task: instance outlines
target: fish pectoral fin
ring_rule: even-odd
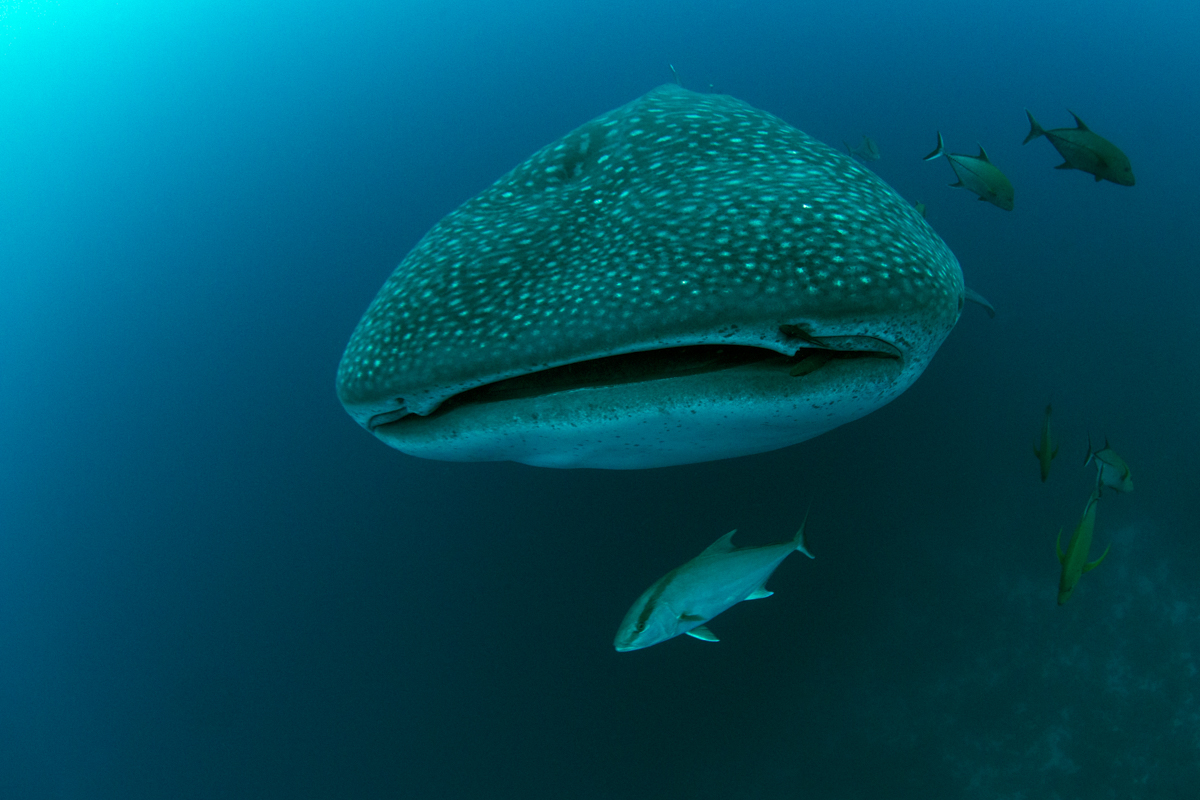
[[[1094,181],[1099,183],[1102,179],[1100,175],[1095,175],[1094,177]]]
[[[1056,552],[1061,565],[1065,565],[1066,561],[1066,556],[1061,549],[1061,534],[1062,530],[1061,527],[1056,538]]]
[[[1110,544],[1099,558],[1092,562],[1085,564],[1082,570],[1083,573],[1089,572],[1100,564],[1105,558],[1111,547],[1111,542]]]
[[[699,626],[688,631],[687,630],[687,635],[703,641],[713,642],[717,642],[720,640],[705,626]]]
[[[748,600],[759,599],[769,597],[773,595],[773,591],[766,590],[765,585],[759,587],[749,594],[745,599]]]
[[[1069,162],[1065,162],[1056,166],[1055,169],[1075,169]]]
[[[1055,457],[1056,457],[1059,450],[1058,446],[1055,446],[1052,452],[1050,457],[1052,461]]]
[[[960,187],[964,185],[960,179],[959,181],[958,181],[954,183],[948,184],[950,187]]]

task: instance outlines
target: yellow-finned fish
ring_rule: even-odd
[[[1059,605],[1064,605],[1071,596],[1074,589],[1083,574],[1093,569],[1101,563],[1111,547],[1111,543],[1099,558],[1092,562],[1087,561],[1088,552],[1090,548],[1094,531],[1096,508],[1099,498],[1098,488],[1091,495],[1081,520],[1074,530],[1065,553],[1061,550],[1061,528],[1056,542],[1056,551],[1062,568],[1057,601]]]
[[[767,546],[735,548],[731,541],[736,530],[724,535],[695,558],[666,574],[645,591],[631,607],[619,627],[614,642],[615,650],[623,652],[645,648],[683,634],[706,641],[719,641],[705,625],[709,620],[741,601],[768,597],[773,593],[765,589],[765,583],[782,561],[796,550],[814,558],[805,546],[804,523],[791,541]]]
[[[1058,447],[1051,444],[1050,421],[1053,407],[1048,403],[1045,410],[1040,442],[1034,446],[1034,453],[1039,462],[1041,479],[1044,483],[1048,478],[1051,462],[1057,455]]]

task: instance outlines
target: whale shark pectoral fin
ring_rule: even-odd
[[[1085,564],[1082,570],[1083,573],[1090,571],[1099,565],[1105,558],[1111,547],[1111,542],[1099,558],[1092,562]]]
[[[1065,565],[1066,559],[1066,554],[1062,551],[1060,546],[1062,530],[1061,527],[1056,538],[1056,550],[1058,558],[1061,564]]]
[[[748,600],[759,599],[769,597],[773,595],[773,592],[765,589],[765,585],[762,585],[749,594],[745,599]]]
[[[704,641],[713,642],[717,642],[720,640],[705,626],[699,626],[686,632],[688,636]]]

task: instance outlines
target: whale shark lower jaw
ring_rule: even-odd
[[[705,345],[611,356],[507,379],[455,395],[430,414],[380,414],[367,425],[376,436],[394,448],[413,456],[450,461],[514,461],[542,467],[628,469],[660,467],[748,455],[799,443],[865,415],[894,399],[916,379],[922,369],[895,355],[891,346],[862,337],[858,349],[835,351],[802,349],[791,357],[758,347]],[[809,374],[795,375],[796,366],[817,353],[823,364]]]

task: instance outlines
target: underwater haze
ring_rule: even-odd
[[[1200,200],[1194,133],[1200,125],[1200,5],[1182,2],[531,2],[61,2],[13,0],[0,7],[0,799],[190,798],[996,798],[1193,798],[1200,784],[1200,366]],[[865,165],[925,213],[997,316],[970,303],[921,379],[886,407],[802,444],[755,456],[659,469],[611,471],[419,460],[385,446],[346,415],[334,390],[335,371],[355,325],[389,274],[432,225],[537,151],[582,124],[676,78],[688,89],[732,95],[835,147],[874,140],[881,158]],[[767,584],[775,596],[737,605],[708,623],[719,644],[680,636],[636,652],[614,651],[616,627],[643,590],[736,527],[740,544],[787,542],[810,507],[806,557],[786,558]],[[1091,559],[1112,548],[1060,607],[1056,533],[1067,543],[1096,484],[1088,437],[1127,460],[1137,491],[1104,493],[1097,509]],[[1072,111],[1130,158],[1134,187],[1066,169],[1048,139],[1028,142],[1027,108],[1046,129],[1073,127]],[[963,191],[945,160],[924,161],[942,133],[947,152],[975,156],[980,144],[1015,189],[1011,212]],[[1058,453],[1043,483],[1035,453],[1047,403]]]

